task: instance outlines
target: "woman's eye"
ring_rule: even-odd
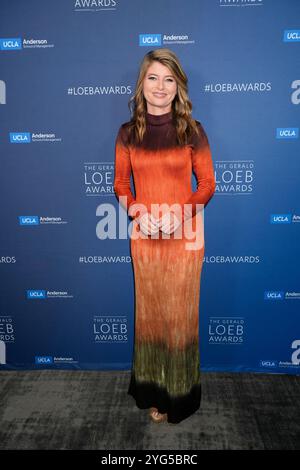
[[[151,76],[147,78],[151,79],[149,80],[156,79],[156,77],[152,76]],[[171,82],[175,81],[171,78],[166,79],[167,81]]]

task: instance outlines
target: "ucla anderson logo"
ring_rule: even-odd
[[[139,46],[160,46],[161,44],[161,34],[140,34],[139,37]]]
[[[53,357],[49,356],[35,356],[35,364],[47,365],[48,364],[53,364]]]
[[[298,139],[299,135],[299,128],[277,128],[276,133],[276,138],[279,139]]]
[[[285,30],[284,32],[283,41],[286,42],[296,42],[300,41],[300,30]]]
[[[21,133],[17,133],[11,132],[9,133],[10,139],[10,143],[16,143],[20,144],[29,143],[31,142],[31,137],[30,133],[25,132]]]
[[[21,38],[0,38],[0,50],[18,50],[22,49],[22,42]]]
[[[45,299],[46,297],[46,291],[44,290],[27,290],[26,292],[27,296],[27,299]]]
[[[284,292],[282,291],[265,291],[264,296],[264,300],[283,300],[284,298]]]
[[[260,363],[260,367],[272,368],[276,368],[278,365],[278,361],[270,360],[261,360]]]
[[[22,225],[27,225],[29,226],[34,225],[38,225],[39,223],[39,216],[19,216],[19,224]]]
[[[271,214],[270,219],[270,223],[273,224],[290,224],[292,220],[292,218],[291,214]]]
[[[298,139],[299,135],[299,128],[297,127],[278,127],[280,128],[276,129],[276,139]]]

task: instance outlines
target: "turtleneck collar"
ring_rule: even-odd
[[[147,112],[146,113],[146,120],[149,124],[154,125],[161,125],[172,121],[173,111],[172,113],[172,109],[170,112],[159,115],[154,115]]]

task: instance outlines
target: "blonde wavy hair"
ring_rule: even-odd
[[[188,95],[188,79],[175,53],[167,48],[160,48],[149,51],[144,57],[141,64],[134,94],[130,99],[128,104],[131,114],[130,126],[137,142],[141,142],[146,130],[146,119],[145,115],[147,111],[147,103],[144,97],[143,90],[143,82],[149,67],[154,61],[158,61],[169,69],[173,74],[177,84],[177,93],[172,102],[173,117],[176,129],[178,144],[183,145],[187,143],[189,136],[195,133],[199,134],[196,122],[191,116],[192,104]]]

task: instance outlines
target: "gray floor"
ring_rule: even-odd
[[[202,373],[202,383],[203,397],[200,410],[189,418],[174,426],[165,423],[157,424],[150,421],[147,410],[139,410],[131,396],[127,395],[130,371],[76,371],[37,370],[33,371],[0,371],[0,449],[145,449],[186,450],[215,449],[300,449],[300,376],[239,373]]]

